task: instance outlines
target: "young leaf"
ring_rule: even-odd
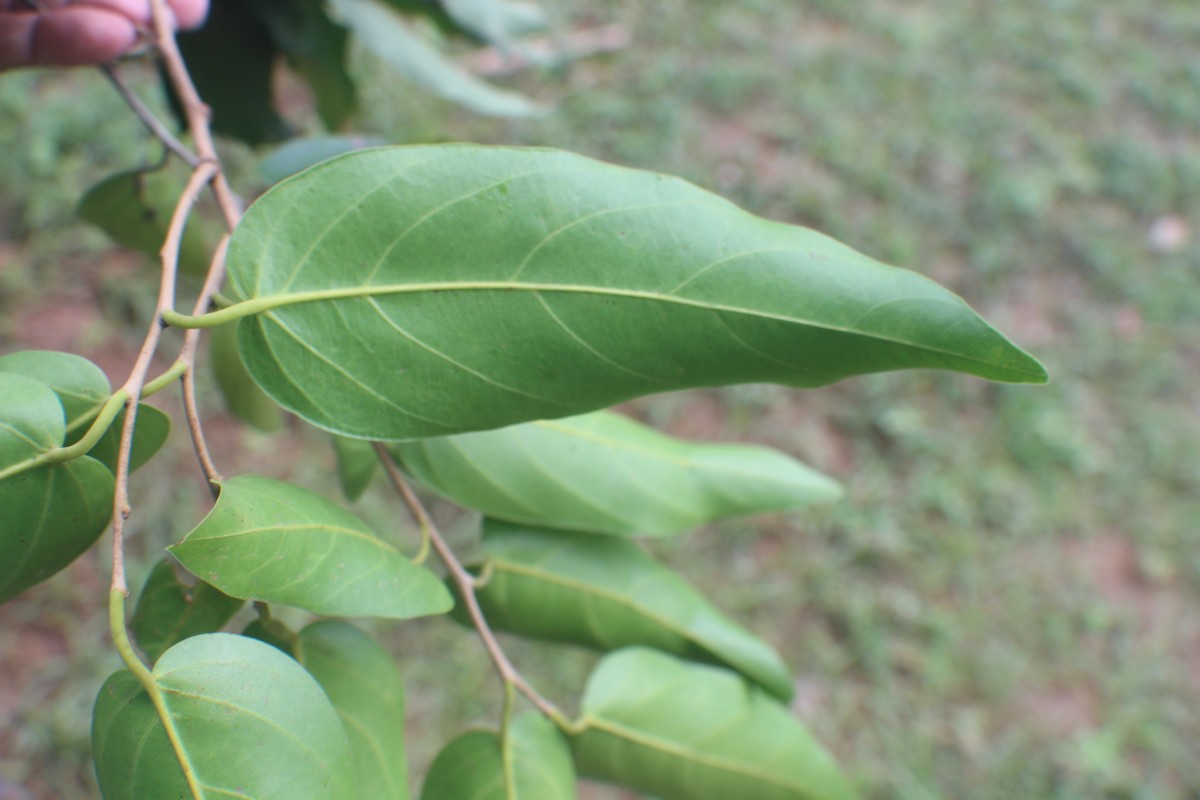
[[[737,797],[758,800],[844,800],[855,795],[830,756],[787,710],[734,675],[718,668],[688,664],[652,650],[634,648],[611,654],[601,661],[589,681],[582,704],[582,732],[571,737],[576,764],[581,775],[619,783],[670,800],[724,800]]]
[[[513,721],[504,737],[489,731],[470,731],[450,742],[435,759],[426,778],[420,800],[572,800],[576,797],[574,768],[569,750],[562,736],[548,720],[536,714],[524,714]]]
[[[151,674],[179,746],[173,748],[150,696],[127,670],[116,673],[101,687],[93,715],[92,738],[97,775],[105,800],[145,800],[155,798],[290,800],[322,800],[360,797],[347,737],[326,695],[314,679],[292,659],[269,646],[249,638],[227,634],[207,634],[184,640],[162,655]]]
[[[298,659],[325,691],[342,721],[348,736],[357,772],[360,797],[376,800],[405,800],[408,796],[404,739],[405,727],[405,700],[403,679],[392,657],[361,629],[342,621],[326,620],[310,624],[299,634]]]
[[[437,51],[413,31],[403,17],[380,0],[329,0],[329,7],[334,19],[350,28],[363,45],[409,80],[447,100],[457,103],[479,114],[502,117],[528,117],[544,113],[546,109],[523,95],[496,88],[480,80]]]
[[[838,484],[779,452],[764,447],[690,443],[668,437],[617,413],[596,412],[579,417],[529,423],[492,431],[398,443],[391,448],[406,470],[432,489],[458,503],[502,519],[567,529],[636,536],[665,536],[734,515],[787,510],[839,497]]]
[[[16,473],[0,481],[0,554],[0,604],[59,571],[92,545],[111,520],[114,477],[100,462],[86,456],[74,460]],[[19,464],[62,445],[66,434],[63,405],[53,390],[41,382],[14,373],[0,372],[0,470]]]
[[[233,597],[297,606],[319,614],[339,616],[372,616],[404,618],[444,613],[453,605],[448,591],[430,571],[414,565],[393,546],[377,537],[363,521],[344,509],[307,489],[248,474],[222,483],[218,501],[208,516],[179,543],[167,549],[191,572]]]
[[[335,158],[278,185],[251,207],[233,238],[228,260],[233,291],[258,312],[238,323],[238,347],[254,379],[278,402],[322,428],[364,438],[397,440],[478,430],[594,410],[637,395],[696,386],[767,380],[810,388],[862,373],[913,367],[952,369],[1004,381],[1044,381],[1043,367],[1000,335],[953,294],[915,273],[882,265],[814,231],[759,219],[682,180],[612,166],[558,151],[444,145],[370,150]]]
[[[146,579],[130,622],[130,629],[138,644],[151,662],[155,661],[168,649],[182,640],[201,634],[215,632],[225,625],[242,606],[244,601],[230,597],[200,580],[190,584],[182,580],[171,559],[165,558],[157,563]]]
[[[161,448],[169,437],[171,426],[171,419],[166,413],[145,403],[139,403],[130,458],[130,470],[135,471],[149,461]],[[125,415],[123,410],[88,454],[102,463],[111,471],[115,472]]]
[[[364,493],[377,471],[379,464],[377,454],[369,442],[333,435],[333,441],[340,483],[343,493],[349,501],[355,501]]]
[[[529,528],[488,520],[484,527],[484,544],[491,568],[487,582],[476,592],[488,622],[494,628],[544,640],[573,643],[601,650],[611,650],[642,644],[686,658],[724,665],[741,672],[780,699],[790,700],[793,692],[792,677],[780,658],[770,647],[715,609],[700,593],[676,573],[658,563],[631,542],[609,536]]]
[[[121,172],[106,178],[87,191],[79,203],[78,212],[83,219],[100,228],[120,245],[156,258],[164,242],[173,210],[186,181],[185,177],[167,170]],[[193,217],[185,229],[180,247],[180,269],[193,275],[204,275],[209,265],[209,246],[201,222]]]
[[[247,424],[265,433],[272,433],[281,429],[284,423],[283,414],[278,405],[262,392],[247,372],[237,351],[235,325],[223,325],[211,331],[210,346],[210,362],[217,385],[230,412]]]
[[[0,372],[21,375],[43,383],[54,391],[63,407],[66,430],[74,435],[68,435],[67,441],[75,441],[86,429],[85,422],[92,418],[112,393],[109,381],[101,369],[88,359],[71,353],[35,350],[15,352],[0,357]]]

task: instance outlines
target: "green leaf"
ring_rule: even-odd
[[[514,719],[504,738],[490,731],[470,731],[450,742],[438,755],[431,766],[421,793],[421,800],[572,800],[576,797],[574,768],[565,740],[548,720],[536,714],[526,714]]]
[[[279,52],[269,31],[245,0],[212,0],[207,20],[200,30],[178,33],[177,40],[199,94],[212,110],[212,127],[215,132],[237,138],[251,146],[282,140],[291,130],[275,109],[272,88],[272,74]],[[169,81],[163,81],[171,93]],[[176,115],[180,116],[176,99]]]
[[[343,136],[323,136],[295,139],[280,146],[263,159],[259,166],[259,172],[269,184],[275,184],[290,176],[335,156],[382,144],[382,139],[359,135],[345,135]]]
[[[790,700],[794,689],[790,673],[778,655],[767,645],[714,608],[695,588],[673,571],[661,565],[630,541],[592,534],[526,528],[487,519],[484,526],[484,543],[491,569],[487,581],[476,593],[489,624],[494,628],[544,640],[573,643],[600,650],[612,650],[641,644],[690,659],[725,665],[739,671],[782,700]]]
[[[440,53],[411,29],[403,16],[379,0],[329,0],[329,7],[334,19],[350,28],[362,44],[407,79],[445,99],[459,104],[479,114],[502,117],[529,117],[545,113],[546,109],[523,95],[496,88],[480,80]]]
[[[109,381],[103,371],[90,360],[74,354],[63,352],[34,350],[15,352],[0,357],[0,372],[25,376],[44,384],[52,389],[62,404],[66,429],[72,436],[67,437],[68,442],[77,440],[86,430],[86,423],[94,417],[111,393]],[[63,444],[61,440],[54,446]]]
[[[165,557],[155,565],[145,581],[130,623],[130,629],[138,644],[151,662],[156,661],[170,647],[190,637],[217,631],[225,625],[242,606],[244,601],[230,597],[202,581],[184,582],[171,559]]]
[[[334,435],[333,441],[337,464],[339,479],[342,490],[347,499],[354,502],[365,492],[376,473],[379,465],[377,454],[370,443],[359,439],[351,439]]]
[[[3,516],[0,537],[0,604],[59,571],[90,547],[107,526],[111,518],[114,478],[100,462],[86,456],[73,460],[21,472],[0,481],[0,509]],[[66,432],[63,407],[53,389],[40,382],[14,373],[0,372],[0,470],[18,464],[63,445]]]
[[[339,616],[372,616],[403,618],[444,613],[453,605],[448,591],[430,571],[414,565],[393,546],[377,537],[360,518],[307,489],[248,474],[223,482],[215,508],[183,541],[167,549],[191,572],[233,597],[297,606],[319,614]]]
[[[959,298],[916,273],[880,264],[814,231],[759,219],[684,181],[608,165],[558,151],[444,145],[370,150],[339,157],[281,183],[252,205],[234,236],[228,260],[233,291],[259,312],[238,323],[238,347],[254,379],[281,404],[322,428],[354,437],[395,440],[455,433],[578,414],[650,392],[763,380],[810,388],[862,373],[913,367],[954,369],[1000,381],[1044,381],[1043,367],[1002,337]]]
[[[841,493],[837,483],[779,452],[763,447],[715,444],[695,444],[668,437],[617,413],[597,412],[578,417],[529,423],[496,430],[394,444],[391,450],[407,470],[428,487],[456,502],[502,519],[559,528],[625,535],[665,536],[734,515],[796,509],[812,503],[836,499]]]
[[[405,729],[405,700],[403,679],[391,656],[361,629],[341,621],[326,620],[312,623],[300,633],[298,649],[299,660],[325,691],[338,714],[348,735],[357,772],[360,797],[376,800],[405,800],[408,796],[404,739]]]
[[[184,640],[167,651],[153,668],[152,679],[179,742],[179,751],[174,750],[149,695],[129,672],[121,671],[111,676],[100,690],[93,715],[92,738],[97,775],[105,800],[147,800],[151,798],[290,800],[323,800],[360,797],[347,737],[326,695],[314,679],[292,659],[269,646],[249,638],[225,634],[207,634]]]
[[[247,5],[267,26],[274,42],[293,68],[304,77],[314,93],[318,114],[327,128],[336,129],[349,120],[357,108],[357,95],[355,83],[347,71],[348,30],[332,22],[325,13],[322,0],[256,0]]]
[[[270,433],[279,431],[284,425],[283,413],[277,404],[257,386],[247,371],[237,351],[236,338],[236,325],[223,325],[212,330],[210,344],[210,362],[217,385],[230,412],[247,424],[263,432]]]
[[[139,403],[130,460],[130,470],[135,471],[145,464],[162,448],[169,436],[171,428],[171,419],[166,413],[145,403]],[[121,436],[125,418],[125,414],[123,410],[88,454],[100,461],[111,471],[115,473]]]
[[[718,668],[689,664],[652,650],[634,648],[611,654],[601,661],[589,681],[582,704],[581,733],[571,738],[577,767],[582,776],[621,783],[668,800],[726,800],[733,797],[760,800],[840,800],[855,795],[829,755],[789,711],[735,675]]]
[[[120,172],[108,177],[88,190],[80,201],[77,211],[83,219],[101,229],[120,245],[156,258],[165,240],[173,210],[186,182],[186,177],[170,170]],[[209,246],[204,227],[194,215],[182,234],[179,267],[188,274],[205,275],[209,265]]]

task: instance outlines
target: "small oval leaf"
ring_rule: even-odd
[[[297,662],[270,646],[246,637],[223,634],[207,634],[184,640],[164,653],[151,673],[180,745],[178,753],[171,745],[151,699],[130,673],[122,670],[111,677],[100,690],[93,717],[92,738],[97,774],[105,800],[189,797],[201,800],[226,800],[231,797],[261,800],[323,800],[360,797],[347,737],[330,702],[316,681]]]
[[[577,644],[601,650],[612,650],[640,644],[691,659],[726,665],[739,671],[785,702],[794,694],[791,675],[778,655],[766,644],[714,608],[695,588],[673,571],[655,561],[632,542],[608,536],[522,527],[488,519],[484,525],[484,545],[490,561],[489,579],[476,593],[488,622],[494,628],[534,638]]]
[[[229,597],[214,587],[199,580],[190,583],[183,581],[172,559],[164,558],[157,563],[146,579],[130,622],[130,630],[138,644],[151,662],[155,661],[170,647],[191,636],[219,631],[243,605],[243,600]]]
[[[426,778],[420,800],[573,800],[576,796],[574,767],[564,738],[548,720],[535,714],[523,714],[513,721],[504,738],[490,731],[469,731],[450,742],[435,759]]]
[[[114,481],[112,474],[98,461],[86,456],[72,460],[17,473],[0,481],[0,563],[0,604],[59,571],[90,547],[110,522]],[[0,469],[16,465],[61,446],[66,432],[63,407],[57,395],[49,386],[19,374],[0,372]]]
[[[839,497],[838,484],[789,457],[765,447],[719,444],[695,444],[671,438],[621,415],[609,412],[597,412],[577,417],[529,423],[492,431],[398,443],[390,448],[407,471],[436,492],[456,502],[501,519],[557,528],[636,536],[669,535],[735,515],[790,510]]]
[[[954,294],[916,273],[881,264],[814,231],[760,219],[682,180],[620,168],[563,152],[440,145],[367,150],[335,158],[277,185],[253,205],[234,234],[228,258],[232,290],[254,313],[238,323],[238,349],[255,380],[279,403],[320,427],[359,438],[394,440],[436,436],[580,414],[645,394],[706,385],[769,381],[800,387],[822,386],[853,375],[903,368],[952,369],[995,380],[1042,382],[1043,366],[1005,339]]]
[[[130,458],[130,470],[135,471],[146,464],[164,445],[169,436],[171,428],[171,419],[166,413],[145,403],[139,403]],[[123,410],[88,454],[100,461],[111,471],[115,472],[117,463],[121,436],[125,419],[125,414]]]
[[[448,591],[430,571],[414,565],[393,546],[376,536],[365,523],[343,508],[304,488],[248,474],[223,482],[218,501],[209,515],[179,543],[167,549],[191,572],[233,597],[297,606],[322,615],[404,618],[444,613],[453,605]]]
[[[581,732],[571,738],[577,767],[582,776],[620,783],[667,800],[727,800],[732,797],[759,800],[847,800],[855,794],[829,755],[789,711],[735,675],[717,668],[690,664],[653,650],[633,648],[605,656],[591,676],[582,702]]]
[[[52,351],[22,351],[0,356],[0,372],[22,375],[47,385],[55,392],[63,406],[68,443],[77,439],[86,429],[84,423],[91,419],[112,393],[109,381],[101,369],[88,359],[71,353]]]

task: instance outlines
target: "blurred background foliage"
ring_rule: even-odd
[[[655,549],[783,653],[799,678],[796,710],[836,753],[870,798],[1153,798],[1200,797],[1200,302],[1200,12],[1191,0],[967,3],[944,0],[742,0],[563,0],[545,5],[562,33],[616,24],[629,41],[617,52],[494,79],[555,109],[543,118],[485,119],[413,88],[368,54],[354,53],[362,109],[350,129],[392,143],[462,140],[562,147],[627,165],[682,175],[764,216],[818,228],[875,257],[925,273],[954,289],[1051,369],[1049,387],[1006,387],[933,372],[876,376],[809,393],[762,385],[649,398],[623,409],[680,436],[770,443],[845,481],[849,494],[840,504],[801,515],[725,523]],[[105,175],[158,159],[158,151],[98,73],[0,75],[0,351],[34,347],[80,351],[122,379],[152,310],[155,278],[144,257],[114,250],[74,215],[78,196]],[[87,729],[94,692],[117,661],[106,640],[104,547],[0,610],[0,799],[95,797]],[[408,675],[413,776],[460,726],[494,715],[500,699],[484,658],[470,635],[443,620],[379,626]],[[181,436],[159,469],[137,473],[133,583],[204,512],[206,495],[186,442]],[[228,475],[246,469],[330,488],[333,456],[324,437],[293,423],[274,436],[241,429],[210,395],[210,433]],[[548,649],[511,641],[518,663],[570,707],[592,656],[550,660]],[[284,79],[276,87],[292,127],[320,134],[316,105],[300,83]],[[229,143],[224,151],[236,185],[249,196],[263,187],[256,151]],[[359,507],[382,528],[403,528],[386,494],[372,489]],[[138,91],[165,109],[152,69],[125,68]],[[472,520],[443,513],[450,528],[468,543]],[[472,45],[450,43],[451,54],[485,65]],[[585,798],[628,797],[610,788],[589,787]]]

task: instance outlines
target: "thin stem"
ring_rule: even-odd
[[[177,380],[188,370],[188,364],[178,359],[170,368],[160,375],[152,380],[147,381],[143,386],[141,396],[142,399],[153,395],[165,388]]]
[[[173,153],[195,170],[201,160],[174,136],[122,79],[113,64],[101,65],[101,70],[121,95],[131,109],[147,128],[151,134]]]
[[[183,375],[182,388],[184,408],[191,440],[202,470],[207,478],[210,491],[215,498],[219,492],[217,485],[222,481],[222,477],[214,462],[204,434],[196,400],[195,383],[195,357],[201,333],[199,329],[187,330],[179,360],[188,365]],[[223,281],[225,273],[225,259],[231,237],[227,233],[221,239],[216,249],[204,284],[195,304],[193,314],[201,314],[209,307],[211,298]]]
[[[151,324],[130,374],[121,390],[125,393],[126,412],[120,440],[115,476],[113,527],[113,565],[112,588],[128,594],[124,568],[124,541],[125,523],[132,511],[128,493],[130,462],[139,398],[152,359],[160,340],[163,327],[161,319],[163,312],[173,308],[182,234],[192,207],[200,193],[216,171],[216,166],[212,162],[202,164],[193,172],[176,205],[161,252],[162,272],[155,317]]]
[[[471,621],[498,674],[507,687],[511,685],[524,694],[539,711],[563,728],[571,728],[571,723],[559,709],[530,685],[511,663],[486,621],[475,594],[474,579],[458,559],[438,530],[421,502],[400,472],[383,444],[375,442],[373,446],[392,484],[419,525],[428,529],[431,545],[448,572],[466,606]]]
[[[45,466],[72,460],[88,453],[99,441],[109,428],[125,404],[126,396],[120,391],[110,396],[100,407],[86,433],[73,445],[53,448],[24,461],[13,464],[0,471],[0,481],[30,470]]]

